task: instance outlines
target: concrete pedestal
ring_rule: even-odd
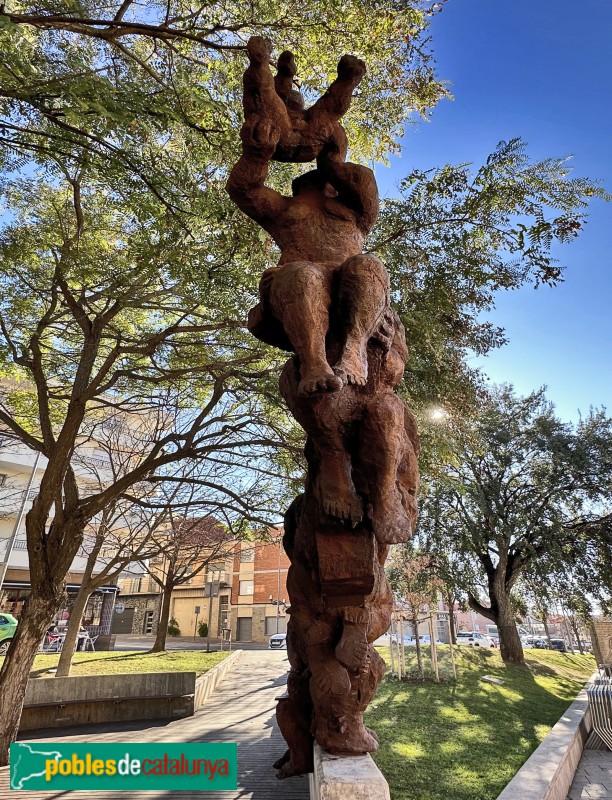
[[[390,794],[387,782],[369,755],[359,756],[334,756],[322,750],[319,746],[315,744],[314,751],[314,771],[310,775],[310,800],[390,800]]]

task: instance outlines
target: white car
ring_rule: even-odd
[[[287,649],[286,637],[286,633],[277,633],[270,636],[269,643],[269,649],[278,650],[283,649]]]
[[[463,631],[457,633],[456,637],[457,639],[457,645],[464,645],[488,647],[494,648],[495,644],[492,638],[479,632],[467,632]]]

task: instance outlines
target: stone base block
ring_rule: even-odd
[[[314,749],[314,769],[310,776],[310,800],[390,800],[390,794],[387,782],[369,755],[359,756],[332,756],[315,744]]]

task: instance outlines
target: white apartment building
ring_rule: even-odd
[[[4,576],[0,589],[0,610],[10,613],[18,618],[30,591],[30,574],[25,529],[25,517],[37,492],[47,462],[46,458],[23,446],[14,442],[0,431],[0,580]],[[85,627],[96,628],[96,633],[109,634],[117,586],[110,585],[103,587],[92,595],[84,616]],[[107,455],[89,444],[78,457],[78,464],[75,468],[80,481],[84,484],[94,479],[99,480],[110,466]],[[65,608],[60,610],[57,621],[59,625],[65,624],[69,616],[71,604],[80,586],[86,562],[86,556],[77,555],[66,578],[68,601]]]

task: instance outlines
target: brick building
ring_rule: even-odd
[[[286,631],[288,597],[286,583],[289,561],[282,547],[282,530],[271,530],[269,542],[235,542],[227,559],[221,558],[175,589],[172,594],[170,617],[176,620],[182,636],[194,636],[199,622],[210,620],[211,637],[218,638],[224,628],[230,628],[232,639],[239,642],[267,642],[270,634]],[[161,593],[158,584],[148,576],[136,578],[127,576],[119,580],[120,594],[119,613],[114,614],[113,633],[155,634],[161,606]],[[210,599],[210,586],[215,581],[219,592]]]
[[[231,621],[232,637],[237,641],[266,642],[271,634],[286,631],[287,617],[285,611],[288,604],[288,595],[286,587],[287,573],[290,562],[282,547],[282,530],[272,530],[270,542],[246,542],[238,543],[234,552],[231,599]]]

